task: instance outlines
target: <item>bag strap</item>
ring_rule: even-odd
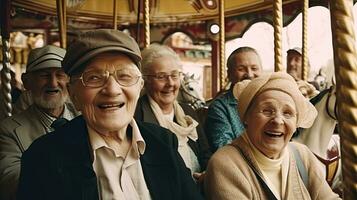
[[[248,164],[255,174],[262,186],[267,193],[268,199],[271,200],[277,200],[276,196],[274,194],[266,183],[263,179],[261,175],[257,170],[248,160],[244,154],[239,147],[235,146],[231,144],[228,144],[236,148],[237,150],[242,156],[246,162]]]
[[[308,174],[304,165],[303,164],[302,158],[301,158],[300,154],[296,148],[293,144],[289,143],[289,148],[292,150],[294,159],[295,159],[298,170],[301,177],[303,181],[306,188],[308,188]]]

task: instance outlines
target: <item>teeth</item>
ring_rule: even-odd
[[[117,107],[121,108],[124,104],[125,103],[121,103],[119,104],[104,104],[98,106],[101,108],[105,108],[103,109],[110,108]]]
[[[265,132],[268,136],[275,137],[279,137],[283,135],[283,133],[275,132]]]

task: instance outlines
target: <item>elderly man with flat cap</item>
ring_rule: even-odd
[[[23,153],[35,139],[54,130],[51,126],[54,121],[59,118],[64,118],[68,120],[74,118],[77,114],[73,105],[67,103],[68,97],[68,92],[66,86],[69,80],[68,76],[66,75],[61,67],[61,62],[66,52],[64,49],[54,46],[49,45],[41,48],[34,49],[30,52],[26,72],[22,76],[24,87],[28,90],[32,97],[34,102],[28,109],[11,117],[5,119],[0,122],[0,199],[4,200],[9,199],[14,199],[15,197],[19,176],[20,175],[21,157]]]
[[[70,96],[75,106],[82,114],[49,134],[41,137],[35,141],[23,155],[18,195],[18,199],[55,200],[97,200],[101,199],[154,200],[197,200],[202,199],[189,170],[177,150],[178,142],[175,134],[157,125],[136,121],[133,117],[137,102],[144,83],[140,69],[141,54],[138,46],[134,39],[122,32],[115,30],[99,29],[82,33],[72,42],[63,61],[64,70],[70,77],[70,82],[68,86]]]
[[[302,49],[298,47],[294,47],[296,48],[289,49],[287,52],[287,73],[291,75],[296,81],[301,80],[302,80]]]

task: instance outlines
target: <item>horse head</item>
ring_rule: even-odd
[[[179,92],[177,99],[179,102],[187,104],[191,106],[195,109],[200,108],[205,106],[205,102],[202,96],[198,91],[200,86],[199,85],[199,81],[200,77],[196,78],[195,79],[194,74],[190,75],[188,73],[184,73],[183,76]]]

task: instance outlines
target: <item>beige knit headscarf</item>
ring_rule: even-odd
[[[298,115],[297,118],[297,127],[305,128],[309,128],[313,123],[317,115],[317,111],[313,105],[302,95],[295,80],[291,76],[284,72],[274,72],[272,73],[268,73],[261,76],[252,80],[246,80],[239,82],[234,86],[233,93],[235,97],[238,101],[238,113],[243,121],[247,111],[247,110],[254,100],[256,96],[265,91],[270,90],[276,90],[284,92],[291,96],[295,103]]]

